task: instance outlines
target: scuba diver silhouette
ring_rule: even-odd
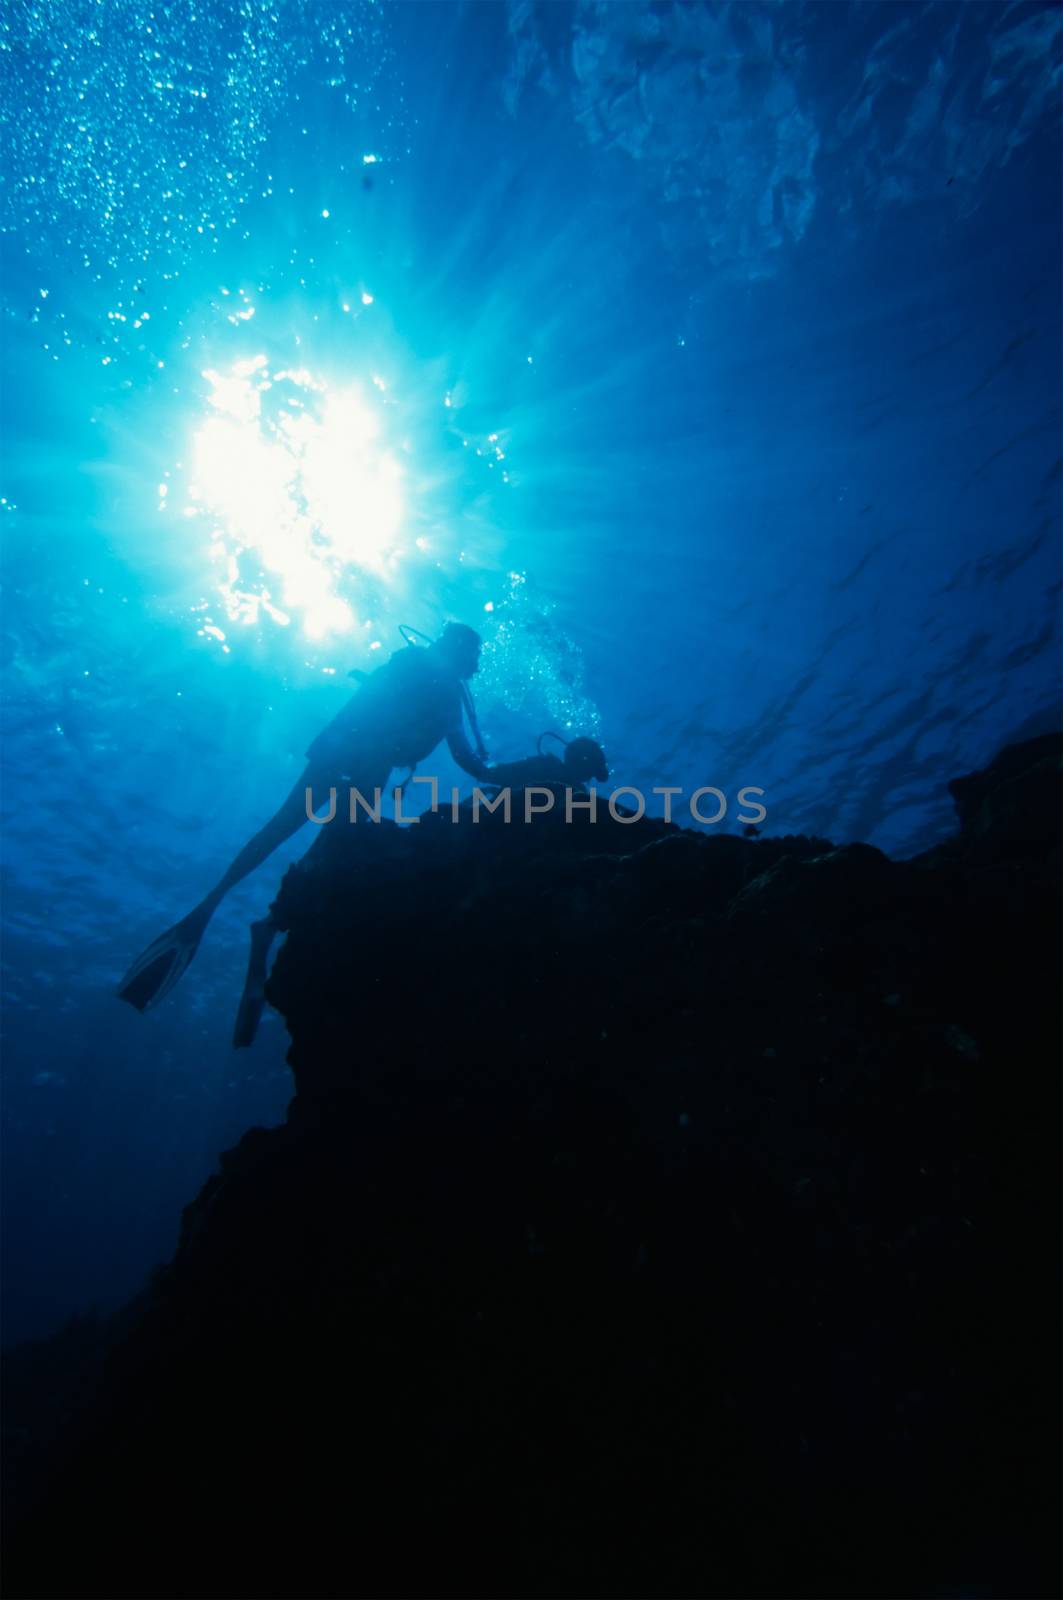
[[[329,789],[347,783],[367,796],[385,789],[392,769],[413,768],[445,739],[456,764],[476,779],[487,779],[489,771],[466,681],[477,673],[482,640],[471,627],[449,622],[438,640],[424,648],[412,646],[412,629],[401,629],[408,648],[397,650],[383,666],[364,678],[363,686],[307,749],[307,766],[277,812],[244,846],[217,884],[190,913],[147,948],[130,967],[117,989],[118,996],[141,1011],[156,1005],[172,990],[191,962],[213,914],[226,894],[308,821],[307,789],[326,799]],[[264,998],[265,962],[276,928],[270,917],[252,926],[252,957],[234,1043],[251,1043]],[[463,725],[463,707],[469,718],[477,748],[468,741]]]

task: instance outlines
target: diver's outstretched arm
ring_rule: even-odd
[[[308,820],[306,790],[312,786],[314,800],[320,804],[328,798],[328,788],[322,792],[321,775],[308,767],[273,816],[240,851],[218,883],[193,911],[145,950],[132,965],[119,986],[117,994],[141,1011],[156,1004],[170,992],[192,960],[211,917],[226,893],[261,864]]]
[[[486,762],[482,761],[473,749],[460,724],[452,729],[445,736],[452,757],[457,765],[465,772],[481,781],[488,777],[489,769]]]

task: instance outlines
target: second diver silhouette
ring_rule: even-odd
[[[492,766],[488,776],[490,786],[517,788],[532,786],[582,787],[590,777],[603,782],[609,777],[605,753],[597,742],[587,737],[581,737],[570,740],[555,732],[545,732],[538,737],[536,755],[519,761]],[[557,740],[564,749],[563,758],[543,753],[542,746],[545,739]]]

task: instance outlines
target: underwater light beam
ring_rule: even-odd
[[[387,577],[399,555],[397,541],[403,514],[402,475],[398,462],[381,444],[379,418],[356,385],[337,389],[305,370],[272,372],[264,354],[236,363],[225,372],[205,370],[210,413],[194,434],[189,505],[191,514],[213,518],[210,554],[220,574],[216,583],[230,620],[252,625],[264,615],[283,626],[298,618],[307,638],[351,632],[358,620],[347,593],[357,572]]]

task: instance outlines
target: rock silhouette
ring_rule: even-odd
[[[17,1596],[369,1596],[1048,1595],[1058,1591],[1059,737],[1010,747],[985,771],[953,784],[962,828],[948,843],[910,862],[817,839],[713,836],[653,822],[463,819],[328,829],[283,884],[276,906],[287,932],[267,992],[288,1023],[296,1092],[283,1127],[249,1132],[186,1211],[179,1251],[122,1317],[12,1358],[9,1404],[38,1419],[16,1453],[6,1593]],[[70,1388],[63,1428],[44,1423],[40,1394]]]

